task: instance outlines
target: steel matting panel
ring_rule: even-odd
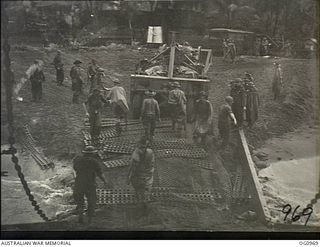
[[[233,183],[232,194],[232,198],[235,200],[239,200],[250,199],[249,188],[249,186],[246,179],[245,178],[243,167],[240,165],[239,165],[233,177]]]
[[[165,149],[156,151],[156,157],[164,158],[171,157],[191,158],[198,159],[202,159],[207,158],[208,155],[207,154],[203,149],[198,149],[194,148],[194,149],[187,150],[179,149]]]
[[[102,118],[101,121],[101,123],[114,123],[118,122],[118,119],[114,118]],[[127,124],[133,124],[133,125],[136,124],[141,124],[141,121],[138,119],[128,119],[127,122]],[[163,119],[162,118],[160,123],[165,123],[170,122],[170,119],[166,118]],[[88,118],[85,118],[85,123],[89,123],[89,122]],[[126,124],[125,121],[122,120],[121,123],[123,125],[125,125]]]
[[[207,154],[204,150],[200,149],[192,149],[188,150],[180,149],[165,149],[161,150],[155,150],[154,152],[156,157],[161,158],[177,157],[181,158],[185,158],[202,159],[207,158]],[[112,145],[108,145],[103,147],[103,152],[108,153],[131,154],[134,150],[134,147],[122,146]]]
[[[144,126],[142,124],[142,123],[129,124],[125,125],[127,124],[121,122],[120,125],[121,127],[122,125],[123,129],[127,131],[142,130],[144,129]],[[117,122],[116,121],[114,122],[109,122],[101,123],[101,128],[104,129],[115,127],[115,126]],[[171,127],[171,124],[168,122],[162,122],[156,124],[156,129],[161,128],[167,128]],[[85,122],[85,127],[87,127],[87,128],[91,126],[89,122]]]
[[[185,140],[183,139],[180,140],[167,141],[161,140],[154,140],[150,145],[150,146],[153,150],[168,149],[183,149],[187,150],[196,149],[200,149],[190,144],[187,144]],[[121,146],[125,145],[129,147],[136,147],[136,139],[117,139],[114,141],[108,141],[104,143],[105,146],[112,145]]]
[[[129,166],[129,162],[130,158],[117,159],[109,160],[104,160],[108,158],[103,154],[102,153],[100,157],[105,161],[103,161],[103,162],[106,168],[113,168],[120,167]],[[216,170],[208,160],[192,159],[187,159],[186,162],[187,163],[198,167],[202,169],[216,171]],[[169,157],[168,159],[170,159]]]
[[[23,128],[24,132],[23,130],[24,136],[26,138],[21,139],[21,141],[24,147],[29,151],[31,155],[39,166],[43,170],[51,168],[53,163],[52,162],[47,160],[36,147],[34,138],[33,138],[27,125],[26,124]]]
[[[242,183],[243,179],[243,175],[242,166],[240,165],[238,165],[236,171],[233,184],[232,195],[233,198],[239,198],[241,191]]]
[[[214,203],[221,198],[219,192],[212,190],[199,191],[189,192],[179,192],[175,190],[168,188],[163,188],[153,188],[150,194],[150,198],[145,201],[179,201],[205,203]],[[134,191],[130,190],[116,190],[96,189],[97,197],[97,205],[102,205],[125,204],[130,204],[139,202],[136,197]]]
[[[129,154],[130,154],[134,151],[135,147],[131,146],[123,145],[114,145],[110,143],[111,144],[104,145],[103,148],[103,152],[112,153]]]
[[[128,131],[123,130],[120,134],[116,131],[115,127],[112,127],[101,131],[99,138],[102,142],[110,138],[117,138],[131,136],[134,140],[135,136],[140,137],[144,135],[144,130],[140,130]],[[155,138],[160,138],[165,139],[170,138],[174,138],[174,134],[171,129],[165,128],[161,129],[156,129],[155,134]],[[89,130],[84,129],[82,132],[86,140],[91,140],[91,136]]]
[[[119,159],[104,161],[103,164],[104,164],[106,168],[113,168],[120,167],[129,166],[129,164],[130,158],[126,158],[124,159]]]
[[[129,132],[124,131],[119,135],[115,128],[109,128],[106,130],[102,130],[99,137],[100,142],[105,142],[105,141],[110,139],[129,140],[138,140],[144,135],[144,131],[143,130],[136,132],[138,131],[127,131]],[[159,129],[155,131],[155,135],[154,140],[165,141],[173,141],[175,140],[179,142],[184,142],[184,138],[177,138],[176,139],[175,134],[172,130],[168,129]],[[83,130],[82,133],[86,141],[90,141],[91,140],[91,136],[89,130]]]

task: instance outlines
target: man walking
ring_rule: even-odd
[[[237,121],[232,111],[231,105],[233,104],[233,99],[230,95],[225,98],[225,102],[227,102],[221,106],[220,109],[218,121],[218,126],[220,138],[222,139],[222,147],[225,147],[229,142],[230,130],[230,126],[229,119],[232,119],[235,126],[236,124],[237,126]]]
[[[128,176],[128,184],[131,183],[134,189],[136,194],[137,200],[144,202],[149,199],[150,194],[153,182],[153,176],[155,160],[155,156],[153,150],[148,147],[149,142],[146,138],[142,138],[139,142],[137,147],[132,154],[130,162],[130,166]]]
[[[147,139],[151,142],[153,141],[154,133],[156,125],[156,121],[160,121],[160,110],[158,102],[153,97],[157,94],[153,91],[150,90],[145,92],[147,98],[143,101],[141,112],[141,116],[140,118],[143,124],[145,131],[145,135]]]
[[[124,88],[120,86],[120,82],[117,78],[113,78],[114,85],[110,90],[107,96],[107,99],[111,101],[110,102],[112,106],[113,112],[114,115],[117,120],[116,127],[118,134],[120,134],[122,130],[120,125],[121,121],[122,117],[123,118],[127,119],[127,115],[129,111],[129,109],[126,98],[126,93]]]
[[[70,72],[70,76],[72,80],[72,87],[73,95],[72,102],[78,104],[79,102],[79,98],[82,92],[83,88],[83,81],[81,75],[81,71],[80,64],[82,64],[83,63],[79,60],[77,60],[74,62],[74,66],[71,68]]]
[[[227,56],[228,52],[228,45],[226,39],[223,39],[222,46],[223,56],[223,60],[225,60]]]
[[[281,90],[281,89],[283,86],[283,77],[282,73],[281,64],[278,62],[274,62],[274,66],[275,70],[274,71],[274,75],[272,85],[272,91],[274,95],[274,100],[278,100],[280,96]]]
[[[227,53],[225,57],[228,58],[226,57],[230,56],[231,62],[234,63],[236,55],[236,47],[235,42],[231,39],[227,39],[227,46],[228,48]]]
[[[61,53],[62,52],[58,51],[56,56],[55,57],[53,61],[53,64],[56,70],[56,76],[57,84],[58,86],[62,86],[64,78],[64,74],[63,65],[61,57]]]
[[[206,92],[202,91],[200,93],[200,99],[196,101],[195,108],[195,123],[194,136],[196,140],[197,143],[200,143],[205,144],[206,137],[210,134],[213,134],[213,130],[212,121],[213,111],[212,106],[210,102],[207,98],[207,96]]]
[[[32,100],[36,102],[41,100],[42,98],[42,84],[45,80],[45,77],[43,72],[42,69],[43,62],[40,60],[35,60],[34,63],[34,65],[29,68],[27,72],[27,75],[31,83],[31,86]]]
[[[108,101],[104,99],[100,93],[100,90],[97,88],[95,88],[88,98],[84,105],[86,112],[87,117],[89,117],[91,139],[93,142],[98,140],[101,130],[101,113],[103,105],[108,103]],[[87,111],[86,105],[88,105],[89,111]]]
[[[171,84],[172,89],[169,93],[168,99],[169,109],[171,109],[171,113],[172,125],[173,130],[177,132],[178,136],[181,137],[182,133],[182,129],[185,128],[186,114],[186,101],[187,103],[186,97],[183,91],[180,89],[181,87],[179,82],[176,81]]]
[[[83,154],[76,157],[73,161],[73,167],[76,173],[74,189],[74,194],[73,192],[74,199],[77,205],[77,212],[79,216],[79,222],[83,224],[84,202],[84,196],[86,196],[88,205],[87,215],[88,217],[88,223],[91,223],[93,217],[95,212],[96,200],[96,183],[95,179],[97,175],[103,182],[106,187],[106,181],[103,174],[101,169],[102,163],[98,155],[97,154],[97,150],[92,146],[87,146],[82,152]]]

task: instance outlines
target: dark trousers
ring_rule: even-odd
[[[232,111],[233,111],[237,121],[238,125],[241,126],[244,120],[244,110],[242,105],[237,102],[232,105]]]
[[[89,118],[90,126],[90,130],[91,138],[94,139],[98,138],[100,134],[101,130],[101,113],[99,112],[96,113],[92,112],[94,113],[90,113]]]
[[[92,217],[94,215],[96,203],[96,187],[93,185],[88,186],[78,185],[76,182],[74,189],[73,195],[75,202],[77,206],[77,210],[78,214],[83,214],[84,210],[84,205],[85,207],[84,200],[84,195],[87,199],[88,205],[88,208],[87,213],[89,217]]]
[[[157,116],[149,114],[151,115],[144,115],[142,121],[143,121],[143,125],[145,130],[145,135],[150,141],[153,138],[156,125],[156,117]]]
[[[75,90],[73,91],[73,95],[72,102],[75,103],[79,103],[79,99],[81,94],[81,90]]]
[[[277,100],[280,96],[280,92],[281,90],[279,85],[277,84],[279,83],[274,83],[272,87],[272,90],[274,94],[274,100]]]
[[[34,101],[38,101],[42,99],[42,83],[40,82],[31,82],[31,86],[32,98]]]
[[[175,131],[176,131],[177,135],[180,136],[182,135],[182,131],[187,129],[186,128],[185,126],[186,124],[186,116],[181,107],[182,106],[171,104],[169,104],[171,112],[172,129]]]
[[[73,79],[72,82],[73,97],[72,100],[73,103],[79,103],[79,100],[80,96],[82,93],[83,92],[82,81],[80,80]]]
[[[57,83],[58,85],[62,85],[62,84],[64,80],[64,73],[63,69],[56,69],[56,77]]]
[[[222,139],[222,146],[226,146],[229,142],[230,134],[230,128],[228,123],[224,123],[220,122],[221,123],[218,123],[219,134],[221,139]]]

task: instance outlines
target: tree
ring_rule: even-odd
[[[138,11],[139,3],[134,1],[123,1],[125,2],[121,2],[121,6],[120,6],[122,11],[125,12],[128,18],[128,26],[130,31],[131,41],[131,45],[133,45],[135,39],[134,34],[133,20]]]

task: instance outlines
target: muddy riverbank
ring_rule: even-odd
[[[267,155],[267,159],[268,167],[264,169],[259,170],[259,176],[271,215],[275,219],[281,222],[288,222],[288,220],[284,221],[285,214],[281,212],[283,208],[286,204],[290,204],[292,208],[292,212],[298,206],[300,206],[299,213],[306,207],[319,191],[320,171],[319,141],[318,139],[320,129],[304,127],[292,132],[288,133],[282,136],[269,139],[260,149],[255,151],[257,153],[262,153]],[[313,212],[309,220],[308,225],[320,226],[320,201],[313,205]],[[297,221],[296,224],[304,224],[307,217],[301,217],[301,220]],[[292,216],[289,214],[288,219]]]

